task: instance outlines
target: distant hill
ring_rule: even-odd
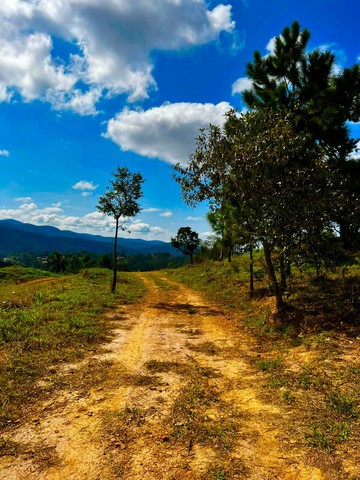
[[[99,254],[112,252],[113,239],[110,237],[104,237],[99,235],[81,234],[48,226],[38,226],[10,219],[8,220],[0,220],[0,256],[5,257],[14,254],[26,253],[39,254],[39,255],[57,250],[63,253],[70,252],[78,253],[84,251]],[[124,251],[126,255],[161,253],[169,253],[173,255],[178,255],[178,252],[168,243],[160,241],[148,241],[140,239],[131,239],[119,238],[118,243],[118,248],[119,252]]]

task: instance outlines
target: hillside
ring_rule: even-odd
[[[48,226],[40,226],[24,223],[8,219],[10,220],[0,220],[0,256],[5,256],[23,253],[42,254],[56,250],[64,253],[69,252],[77,253],[85,251],[97,254],[108,253],[112,251],[113,238],[87,234],[81,234]],[[126,255],[162,253],[169,253],[173,255],[178,255],[178,252],[168,243],[160,241],[148,241],[140,239],[131,239],[119,238],[118,248],[120,252],[124,251]]]

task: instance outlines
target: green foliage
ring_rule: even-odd
[[[343,442],[347,440],[349,436],[349,424],[346,422],[335,423],[323,422],[317,422],[312,424],[312,433],[307,436],[307,441],[310,446],[324,450],[330,453],[333,451],[336,444]]]
[[[283,363],[283,359],[279,358],[269,359],[266,359],[260,358],[255,361],[256,365],[261,371],[266,372],[271,372],[277,370],[281,368]]]
[[[192,206],[203,200],[210,201],[215,212],[219,213],[219,219],[213,217],[214,225],[219,220],[219,229],[228,221],[236,222],[247,242],[263,244],[268,273],[276,296],[278,308],[282,307],[283,302],[275,271],[273,253],[276,247],[281,251],[285,274],[286,262],[297,245],[304,242],[315,243],[325,227],[330,226],[329,220],[333,205],[333,190],[331,190],[331,175],[323,158],[321,151],[313,140],[305,133],[296,132],[294,116],[271,110],[263,110],[239,115],[235,111],[228,112],[227,121],[223,130],[215,126],[210,126],[208,130],[202,130],[197,140],[197,147],[187,166],[177,164],[175,178],[180,184],[184,200]]]
[[[127,167],[120,167],[118,166],[113,174],[114,179],[110,181],[110,187],[107,187],[107,191],[104,195],[100,197],[98,206],[97,207],[99,211],[118,220],[123,217],[125,220],[136,215],[141,210],[138,201],[143,196],[142,188],[143,178],[140,173],[131,173]],[[118,228],[126,229],[123,222]]]
[[[335,69],[335,57],[330,51],[316,50],[309,52],[307,47],[310,36],[308,29],[301,30],[298,22],[294,22],[290,27],[286,27],[281,34],[275,38],[275,50],[264,57],[256,50],[252,63],[247,63],[247,73],[252,82],[252,87],[242,95],[249,108],[260,110],[268,108],[276,110],[291,111],[295,116],[296,120],[295,124],[297,132],[306,132],[324,147],[332,169],[338,173],[338,182],[341,186],[342,194],[337,196],[337,207],[333,211],[333,220],[339,223],[341,238],[346,248],[355,247],[360,241],[360,209],[359,205],[360,195],[360,162],[348,158],[351,151],[355,148],[357,140],[350,138],[347,121],[358,122],[360,117],[360,68],[358,64],[339,73]]]
[[[53,273],[38,269],[34,268],[30,268],[17,265],[1,268],[0,269],[0,283],[4,282],[11,283],[21,283],[37,279],[48,277],[56,277]]]
[[[346,69],[340,74],[334,72],[335,56],[329,51],[314,50],[310,52],[306,49],[311,35],[307,29],[301,30],[298,22],[294,22],[290,27],[285,27],[281,35],[275,37],[275,49],[269,55],[262,57],[258,51],[255,52],[253,62],[247,64],[247,73],[252,82],[252,88],[244,92],[244,100],[250,108],[260,109],[267,108],[291,110],[296,113],[299,131],[307,131],[323,144],[327,149],[330,155],[345,156],[354,146],[354,142],[349,139],[349,133],[345,122],[349,120],[358,121],[360,113],[359,102],[360,70],[358,65]]]
[[[173,247],[181,251],[184,255],[188,255],[190,258],[192,264],[193,262],[193,257],[194,253],[200,245],[200,240],[197,232],[193,231],[190,227],[180,227],[175,237],[171,238],[171,242]]]
[[[97,209],[101,212],[115,219],[115,233],[113,255],[113,280],[111,286],[111,291],[114,292],[116,288],[117,264],[117,249],[118,229],[126,230],[125,224],[128,219],[138,214],[141,209],[138,200],[143,196],[142,185],[144,179],[140,173],[131,173],[127,167],[118,167],[113,174],[114,179],[110,183],[111,187],[107,187],[107,191],[104,195],[100,197]]]
[[[351,417],[358,417],[358,411],[356,406],[354,400],[337,392],[332,392],[329,398],[329,403],[332,409],[336,412],[340,414],[344,414]]]

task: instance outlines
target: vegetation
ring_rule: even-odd
[[[8,425],[25,413],[25,406],[36,401],[47,392],[61,387],[62,383],[60,369],[62,363],[81,358],[97,344],[107,338],[110,327],[105,321],[103,312],[117,301],[133,303],[139,299],[145,290],[137,278],[122,273],[121,287],[116,297],[107,292],[111,274],[110,270],[98,269],[83,270],[79,275],[65,276],[55,276],[47,272],[21,267],[0,268],[0,348],[1,352],[0,371],[0,426]],[[40,378],[47,380],[39,383]]]
[[[347,257],[346,270],[343,261],[329,270],[319,280],[315,266],[308,266],[305,271],[294,267],[289,288],[287,316],[280,321],[274,316],[275,306],[269,295],[268,278],[265,264],[264,251],[254,252],[254,265],[255,287],[254,297],[250,300],[247,286],[249,267],[248,254],[235,256],[231,263],[208,261],[196,264],[196,268],[182,268],[167,272],[171,277],[203,292],[207,298],[222,307],[227,318],[234,321],[240,331],[244,328],[256,338],[256,347],[248,360],[263,376],[257,378],[263,400],[273,405],[278,405],[288,416],[289,432],[296,432],[296,444],[314,448],[314,459],[324,467],[329,464],[329,455],[336,450],[338,455],[350,448],[356,449],[359,433],[360,371],[358,367],[358,350],[360,307],[360,263],[358,257]],[[209,344],[199,343],[197,350],[209,355],[213,354]],[[279,261],[274,264],[279,268]]]
[[[6,262],[4,262],[4,266],[14,266],[16,273],[16,267],[36,267],[39,272],[39,275],[44,276],[48,271],[51,276],[51,272],[56,273],[76,274],[82,269],[98,267],[103,268],[112,269],[112,256],[109,254],[102,254],[98,255],[93,253],[84,252],[78,255],[70,252],[61,255],[62,269],[58,270],[58,264],[53,262],[53,254],[47,255],[40,257],[30,254],[8,257]],[[184,258],[180,256],[167,253],[155,253],[126,255],[121,250],[118,257],[117,266],[117,271],[147,271],[158,270],[164,268],[173,268],[184,264]]]
[[[115,232],[113,252],[113,279],[110,291],[114,292],[116,287],[117,267],[117,244],[119,227],[123,232],[126,228],[125,224],[128,219],[136,215],[141,210],[138,201],[143,194],[142,189],[143,178],[140,173],[131,173],[127,167],[118,167],[113,174],[114,180],[111,181],[111,186],[107,188],[107,192],[99,198],[99,204],[97,207],[99,211],[115,218]]]
[[[205,200],[210,203],[209,221],[215,232],[221,235],[222,245],[227,245],[229,262],[236,241],[247,246],[251,253],[255,244],[262,244],[270,284],[276,298],[278,312],[282,315],[284,308],[284,296],[293,265],[315,262],[319,265],[326,254],[327,247],[338,225],[344,247],[355,246],[360,239],[359,207],[360,193],[358,181],[351,180],[360,177],[360,162],[348,159],[356,144],[356,140],[350,138],[346,124],[348,120],[357,121],[360,117],[360,69],[357,65],[336,76],[333,72],[335,57],[329,52],[305,52],[310,33],[306,30],[302,31],[296,21],[291,28],[285,28],[282,34],[276,38],[274,52],[263,58],[257,51],[246,69],[254,87],[244,93],[244,99],[253,110],[239,115],[236,111],[229,111],[223,128],[212,125],[200,131],[195,152],[191,155],[188,165],[175,164],[175,178],[180,185],[185,202],[192,206]],[[250,291],[253,292],[253,274],[250,268]],[[278,276],[275,267],[276,258],[279,262]]]
[[[360,223],[359,199],[360,193],[360,162],[348,157],[355,147],[357,140],[350,137],[346,122],[351,121],[358,122],[360,115],[360,68],[358,64],[338,72],[335,65],[336,58],[330,51],[316,50],[309,52],[307,46],[311,34],[307,29],[301,30],[298,22],[294,22],[291,27],[286,27],[281,34],[275,38],[273,52],[263,58],[257,50],[252,62],[247,64],[247,73],[252,82],[252,88],[244,92],[244,101],[250,108],[262,111],[268,108],[292,112],[296,119],[296,131],[307,133],[322,146],[330,167],[339,174],[344,196],[333,213],[333,219],[339,225],[341,237],[346,248],[359,245]]]
[[[173,247],[181,251],[184,255],[188,255],[190,258],[191,264],[193,264],[193,257],[194,253],[200,245],[200,241],[198,233],[194,231],[189,227],[180,227],[175,237],[171,238],[171,242]]]

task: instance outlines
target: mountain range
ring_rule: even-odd
[[[0,220],[0,256],[4,257],[15,254],[28,253],[39,255],[50,253],[56,250],[62,253],[70,252],[74,253],[85,252],[89,252],[99,254],[112,252],[113,244],[113,238],[96,235],[76,233],[68,230],[63,230],[50,226],[38,226],[21,222],[11,219]],[[132,239],[118,238],[118,253],[123,252],[127,255],[141,254],[168,253],[178,256],[179,252],[173,248],[171,244],[161,241],[150,241],[139,239]]]

